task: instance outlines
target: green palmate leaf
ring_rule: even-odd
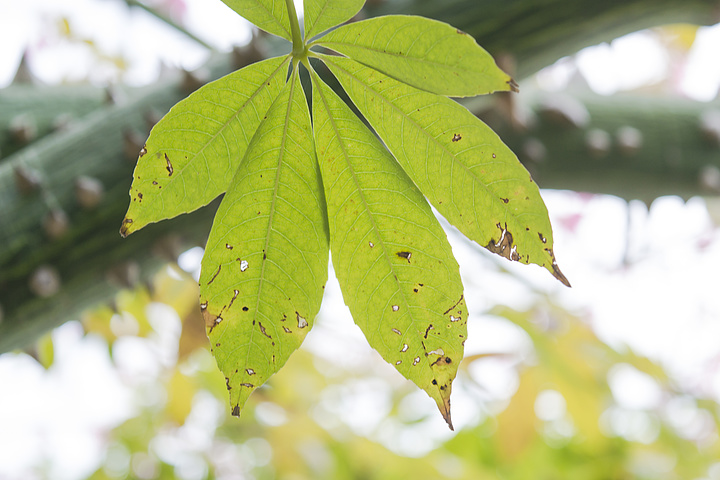
[[[237,415],[252,391],[263,383],[280,368],[300,345],[312,325],[321,303],[323,287],[327,279],[328,236],[322,187],[315,154],[308,107],[296,70],[258,129],[216,215],[203,260],[200,280],[201,306],[212,348],[218,365],[226,377],[233,413]]]
[[[472,96],[498,91],[517,90],[517,85],[510,77],[497,67],[491,55],[479,46],[471,36],[445,23],[421,17],[396,15],[370,19],[340,27],[319,39],[315,44],[337,51],[365,65],[380,71],[387,75],[417,88],[438,94],[459,97]]]
[[[537,187],[526,170],[493,131],[463,107],[450,99],[420,91],[346,58],[323,57],[354,103],[367,119],[414,182],[444,217],[467,236],[493,252],[511,260],[542,265],[564,284],[569,285],[555,262],[551,227],[546,209]]]
[[[174,106],[170,111],[152,130],[146,144],[141,151],[130,192],[131,202],[120,232],[125,236],[148,224],[194,210],[208,203],[226,190],[245,153],[247,146],[266,112],[285,84],[288,58],[273,58],[249,66],[204,86]]]
[[[291,23],[285,0],[222,0],[225,4],[237,13],[261,29],[286,39],[292,42]]]
[[[359,12],[366,0],[304,0],[304,17],[305,37],[306,41],[330,28],[340,24],[350,19]]]
[[[467,331],[467,315],[458,268],[445,234],[423,196],[379,141],[330,88],[313,75],[313,114],[315,139],[327,202],[333,263],[345,300],[356,322],[374,348],[403,375],[427,392],[435,401],[451,428],[449,399],[452,383],[463,355],[463,347]]]

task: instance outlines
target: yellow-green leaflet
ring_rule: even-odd
[[[349,20],[359,12],[366,0],[304,0],[304,23],[305,37],[306,41],[330,28]]]
[[[556,264],[553,249],[552,231],[547,212],[537,187],[526,170],[511,151],[492,130],[466,109],[452,100],[415,89],[349,59],[337,57],[324,57],[325,62],[338,79],[356,106],[368,120],[401,165],[432,204],[451,223],[467,236],[489,250],[511,260],[542,265],[564,284],[569,283]]]
[[[517,89],[517,85],[508,75],[498,68],[492,56],[479,46],[471,36],[445,23],[421,17],[395,15],[370,19],[342,26],[322,37],[315,44],[334,50],[400,81],[426,91],[446,96],[463,97]]]
[[[291,26],[285,0],[222,0],[225,4],[237,13],[261,29],[286,39],[292,42]]]
[[[444,232],[423,196],[379,141],[332,90],[313,75],[313,110],[315,141],[327,202],[333,264],[347,305],[371,346],[402,374],[428,393],[435,401],[450,427],[450,396],[452,383],[463,355],[463,347],[467,333],[467,316],[459,270]]]
[[[323,296],[330,251],[346,305],[371,345],[384,359],[433,398],[451,429],[450,395],[463,353],[468,316],[458,264],[430,204],[463,233],[492,252],[511,260],[540,265],[569,286],[555,261],[551,223],[538,189],[523,166],[492,130],[448,96],[468,96],[516,88],[515,84],[470,36],[444,23],[414,16],[386,16],[333,28],[357,15],[364,0],[304,0],[304,39],[292,0],[223,0],[228,6],[264,30],[293,42],[288,55],[254,64],[207,85],[177,104],[153,129],[134,172],[130,206],[120,229],[125,236],[148,224],[199,208],[225,192],[206,244],[200,279],[200,305],[214,357],[226,380],[232,412],[237,416],[251,393],[283,366],[311,328]],[[376,132],[367,127],[313,69],[323,62]],[[298,70],[311,68],[312,120]],[[346,56],[329,56],[309,49],[314,46],[332,49]]]
[[[285,364],[290,355],[298,348],[309,330],[320,307],[328,266],[328,238],[322,187],[316,160],[308,107],[296,71],[267,113],[267,117],[260,126],[217,212],[202,263],[200,282],[201,305],[211,346],[218,365],[226,377],[233,413],[237,415],[250,394]]]
[[[226,190],[245,153],[247,146],[266,112],[277,96],[285,83],[288,59],[277,57],[251,65],[204,86],[177,104],[154,126],[146,143],[139,155],[130,192],[131,202],[120,232],[126,236],[148,224],[189,212],[207,204]]]

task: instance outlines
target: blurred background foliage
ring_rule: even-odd
[[[326,365],[327,359],[304,348],[295,353],[284,369],[253,395],[239,419],[229,415],[224,380],[210,355],[197,305],[197,283],[177,266],[167,266],[145,286],[117,292],[113,307],[101,306],[82,315],[83,334],[103,341],[111,357],[116,356],[118,343],[130,336],[149,345],[164,343],[170,359],[142,379],[127,379],[134,386],[136,410],[130,418],[104,434],[108,446],[102,464],[90,479],[144,478],[369,479],[425,478],[452,479],[669,479],[714,478],[720,473],[719,408],[714,401],[682,390],[657,364],[626,349],[618,352],[599,340],[584,319],[542,298],[523,312],[497,305],[487,313],[499,321],[515,325],[528,341],[518,348],[470,354],[463,362],[456,386],[474,400],[475,419],[455,434],[435,439],[413,452],[424,423],[432,422],[436,414],[429,404],[419,408],[418,391],[371,353],[368,366]],[[519,378],[515,388],[501,395],[488,391],[472,370],[502,364]],[[47,335],[36,344],[32,354],[47,368],[52,369],[52,335]],[[176,318],[177,329],[149,318],[158,303],[173,308],[163,315]],[[623,390],[629,381],[649,386],[639,402]],[[346,417],[374,407],[368,429]],[[342,409],[358,401],[367,403],[357,411],[358,406]]]

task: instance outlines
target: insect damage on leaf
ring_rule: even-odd
[[[513,243],[513,237],[512,233],[508,231],[506,227],[504,229],[498,222],[497,227],[502,231],[498,241],[492,240],[485,247],[490,251],[510,260],[515,261],[519,261],[519,256],[517,252],[517,248]]]
[[[445,23],[414,16],[385,16],[332,28],[353,18],[364,4],[364,0],[305,0],[304,41],[292,0],[223,0],[228,6],[264,30],[293,42],[291,54],[258,62],[197,89],[156,124],[139,154],[130,195],[132,200],[119,232],[124,237],[148,224],[199,208],[225,192],[208,238],[200,278],[200,308],[215,361],[223,373],[233,415],[238,416],[247,398],[284,364],[311,328],[322,298],[330,249],[345,301],[371,346],[390,364],[432,397],[451,430],[450,395],[466,341],[468,316],[458,266],[445,235],[428,202],[470,238],[506,259],[541,265],[569,287],[555,261],[551,227],[539,191],[515,156],[489,128],[456,102],[447,98],[517,90],[518,86],[468,34]],[[382,143],[318,75],[307,57],[324,62],[377,133]],[[299,79],[299,63],[309,69],[313,94],[312,117]],[[309,49],[316,46],[340,53],[349,58],[324,56]]]
[[[168,172],[168,176],[172,176],[172,175],[174,171],[172,164],[167,154],[165,152],[164,156],[166,163],[166,168]]]

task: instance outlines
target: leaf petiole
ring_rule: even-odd
[[[306,56],[306,50],[300,30],[298,18],[293,0],[286,0],[286,4],[289,16],[293,45],[293,49],[292,51],[293,57],[301,59]]]

